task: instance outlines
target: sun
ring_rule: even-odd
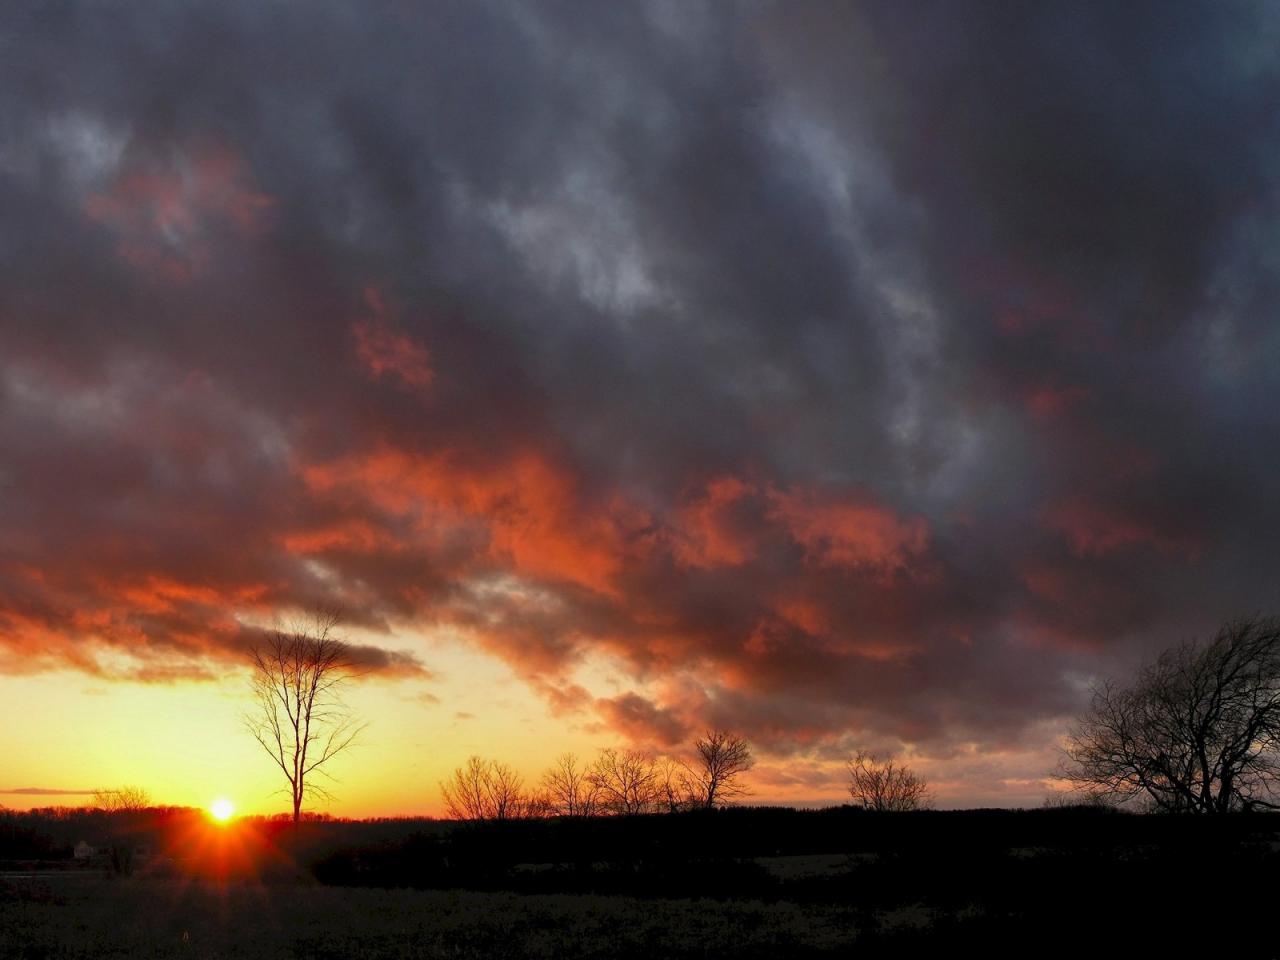
[[[234,804],[228,799],[224,797],[219,797],[210,804],[209,813],[214,820],[220,823],[225,823],[229,821],[234,814],[235,810]]]

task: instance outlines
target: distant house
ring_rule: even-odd
[[[82,840],[75,845],[73,855],[76,860],[85,860],[93,858],[97,852],[96,848],[90,845],[86,841]]]

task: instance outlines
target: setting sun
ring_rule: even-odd
[[[209,813],[214,820],[220,823],[225,823],[229,821],[234,814],[235,810],[234,804],[229,800],[225,798],[218,798],[212,802],[209,808]]]

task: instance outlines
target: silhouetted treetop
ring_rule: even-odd
[[[1125,686],[1109,679],[1095,688],[1091,705],[1070,734],[1060,775],[1083,791],[1123,802],[1144,799],[1157,811],[1223,813],[1235,810],[1277,809],[1280,784],[1280,618],[1256,616],[1228,621],[1209,643],[1186,642],[1169,649],[1141,669],[1133,682]]]

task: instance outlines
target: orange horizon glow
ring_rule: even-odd
[[[0,724],[12,730],[48,703],[61,707],[10,744],[8,782],[1,789],[30,785],[52,788],[135,783],[146,790],[154,803],[200,808],[213,827],[212,800],[234,800],[234,819],[288,813],[284,779],[260,746],[243,731],[242,716],[251,703],[245,674],[234,671],[213,682],[174,684],[88,679],[69,670],[0,679]],[[303,812],[344,818],[446,816],[438,786],[473,753],[512,765],[531,787],[560,753],[571,752],[588,761],[601,749],[627,742],[616,730],[593,725],[591,715],[566,722],[506,663],[444,633],[405,633],[397,640],[435,668],[430,680],[407,677],[353,683],[344,695],[350,707],[370,725],[360,741],[331,766],[333,801],[307,800]],[[1016,781],[1025,771],[1048,768],[1050,761],[1031,747],[989,755],[982,790],[965,781],[966,754],[950,758],[911,757],[911,762],[936,786],[940,805],[1038,805],[1047,788],[1040,783]],[[846,797],[842,764],[818,758],[762,754],[749,777],[753,803],[813,805],[840,804]],[[14,809],[86,802],[70,792],[14,790],[0,794],[0,805]],[[612,694],[610,662],[592,658],[581,663],[572,678],[594,697]],[[354,629],[350,638],[359,643],[373,639]],[[651,745],[678,754],[683,744]]]

